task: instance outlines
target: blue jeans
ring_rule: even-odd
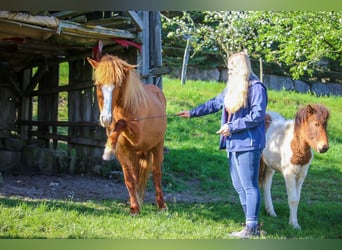
[[[258,218],[260,207],[260,192],[258,184],[258,175],[260,163],[261,150],[255,150],[257,151],[233,152],[229,152],[229,157],[230,173],[232,181],[233,186],[239,196],[240,202],[244,211],[245,216],[246,220],[246,225],[249,227],[255,227],[258,223]]]

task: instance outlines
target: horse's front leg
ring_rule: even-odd
[[[300,225],[299,225],[297,216],[298,210],[299,201],[300,197],[299,193],[297,189],[297,182],[296,178],[297,178],[293,172],[288,171],[288,172],[283,173],[283,175],[285,179],[286,187],[288,198],[288,203],[290,211],[289,222],[290,225],[295,229],[301,229]]]
[[[136,171],[135,164],[137,164],[137,160],[135,152],[134,154],[133,154],[129,152],[125,152],[122,148],[118,148],[117,153],[117,157],[119,161],[123,171],[125,184],[129,194],[130,202],[130,212],[132,215],[136,215],[140,213],[140,209],[141,205],[139,202],[138,195],[138,186],[137,179],[138,179]]]
[[[158,208],[162,211],[167,209],[166,203],[165,202],[163,193],[162,188],[162,165],[164,156],[163,145],[164,145],[163,140],[162,142],[158,144],[155,148],[152,149],[153,158],[152,169],[152,173],[153,179],[156,195],[156,200]]]

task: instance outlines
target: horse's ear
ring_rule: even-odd
[[[306,109],[308,114],[312,114],[311,115],[315,113],[316,111],[311,105],[307,105]]]
[[[89,57],[87,57],[88,62],[89,62],[94,69],[96,69],[98,65],[98,61],[95,60]]]

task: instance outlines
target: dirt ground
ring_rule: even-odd
[[[108,200],[129,201],[128,193],[122,178],[114,177],[110,178],[98,177],[83,175],[57,175],[37,174],[35,175],[2,175],[3,183],[0,187],[0,197],[15,197],[25,199],[64,200],[84,201],[91,200]],[[188,184],[190,188],[180,193],[169,193],[164,190],[165,202],[170,203],[184,202],[188,203],[203,202],[212,202],[224,200],[224,198],[205,193],[197,187],[199,184],[194,181]],[[147,190],[145,194],[145,202],[155,202],[153,187],[151,191]]]

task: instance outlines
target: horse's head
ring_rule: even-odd
[[[314,105],[308,105],[298,111],[295,118],[295,130],[300,129],[300,137],[307,141],[308,144],[319,153],[323,153],[327,151],[329,147],[327,132],[327,124],[329,117],[329,111],[325,107],[321,105],[316,104]]]
[[[97,86],[98,99],[100,111],[100,124],[104,127],[109,127],[112,122],[112,111],[116,101],[113,93],[120,88],[127,79],[129,71],[135,67],[129,64],[118,57],[106,54],[102,57],[100,61],[97,61],[87,57],[88,61],[95,70],[94,74],[95,82]]]

